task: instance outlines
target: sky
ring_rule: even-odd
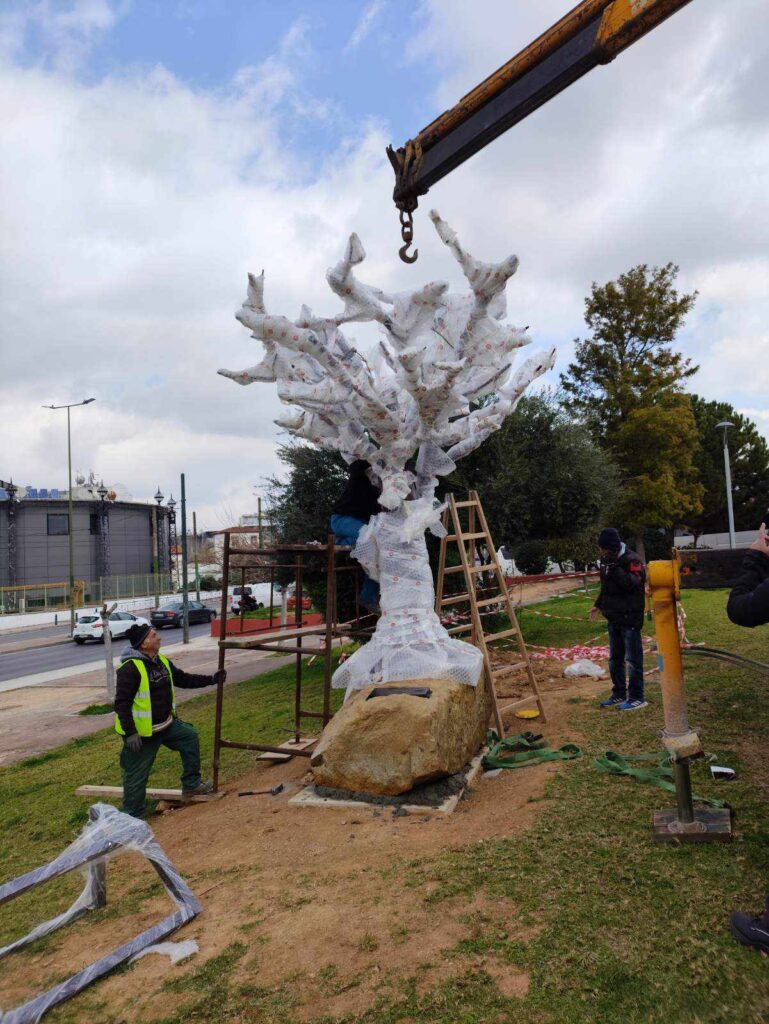
[[[403,143],[566,12],[567,0],[220,0],[0,0],[0,478],[38,487],[66,487],[66,415],[42,407],[94,396],[97,401],[72,413],[73,467],[124,487],[138,500],[178,492],[181,471],[201,528],[220,529],[254,508],[268,476],[280,471],[275,446],[286,439],[272,421],[283,413],[273,385],[238,386],[216,374],[218,367],[239,369],[259,362],[259,346],[232,316],[245,297],[246,273],[265,270],[267,310],[295,317],[303,303],[330,315],[339,307],[323,276],[356,230],[368,254],[358,276],[387,290],[406,290],[439,278],[461,290],[459,270],[435,236],[426,213],[436,206],[475,256],[494,262],[515,251],[521,267],[507,289],[510,321],[529,328],[537,349],[555,345],[559,354],[551,385],[570,362],[591,283],[608,281],[637,263],[680,265],[679,287],[699,294],[678,344],[701,368],[690,387],[707,398],[728,401],[769,433],[769,7],[761,0],[695,0],[606,67],[596,69],[433,187],[414,217],[419,261],[407,267],[397,259],[399,233],[385,146]],[[361,345],[372,341],[367,326],[356,333]]]

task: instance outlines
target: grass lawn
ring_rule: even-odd
[[[457,968],[453,978],[424,993],[413,979],[354,1020],[369,1024],[495,1024],[521,1019],[539,1024],[769,1022],[769,961],[739,946],[728,933],[728,914],[733,908],[758,909],[769,886],[769,789],[766,752],[769,739],[769,679],[719,663],[685,660],[690,722],[699,729],[706,749],[739,772],[736,781],[719,785],[710,781],[704,763],[693,767],[694,792],[727,798],[737,812],[733,844],[653,846],[650,837],[651,810],[672,805],[673,796],[655,788],[597,773],[591,757],[608,749],[629,753],[661,750],[649,715],[598,711],[593,704],[575,697],[571,726],[586,755],[551,776],[541,813],[527,832],[443,851],[432,857],[403,858],[392,865],[391,879],[409,899],[430,907],[439,930],[444,903],[460,894],[469,901],[478,893],[515,903],[518,921],[533,926],[528,942],[510,936],[512,920],[493,919],[450,951]],[[56,855],[84,824],[89,801],[73,796],[78,783],[119,783],[116,739],[106,731],[0,770],[0,881],[10,878]],[[281,992],[230,983],[248,948],[248,937],[172,982],[179,997],[179,1011],[162,1024],[232,1021],[263,1023],[294,1020]],[[225,705],[226,736],[284,740],[291,713],[293,668],[285,668],[230,689]],[[684,597],[689,637],[766,661],[769,629],[743,630],[728,623],[724,611],[726,592],[686,591]],[[528,642],[565,647],[595,637],[601,626],[584,620],[593,598],[574,594],[535,608],[576,622],[522,612],[522,624]],[[35,892],[0,912],[0,945],[57,911],[80,887],[78,879]],[[529,973],[530,987],[525,998],[506,998],[472,961],[481,954]],[[200,729],[204,759],[211,760],[213,701],[208,695],[185,703],[182,715]],[[177,756],[163,751],[152,778],[155,785],[177,785]],[[254,758],[248,752],[224,751],[224,780],[236,777]],[[306,672],[307,689],[319,705],[322,667],[316,664]],[[51,1022],[78,1022],[78,1000],[50,1014]],[[57,941],[55,936],[0,964],[0,984],[13,962]],[[646,696],[659,706],[659,686],[651,675]],[[118,1022],[106,1010],[100,1020]]]

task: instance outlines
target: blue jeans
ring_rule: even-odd
[[[366,524],[362,521],[354,517],[334,514],[330,519],[330,527],[340,545],[347,546],[354,546],[362,529]],[[379,585],[363,573],[360,594],[360,602],[365,606],[377,604],[379,600]]]
[[[619,698],[633,700],[644,700],[643,648],[640,628],[632,627],[608,621],[609,649],[609,669],[612,682],[612,696]],[[626,663],[630,681],[626,682]]]

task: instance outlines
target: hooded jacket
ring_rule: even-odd
[[[624,545],[617,558],[612,561],[601,560],[600,571],[601,589],[595,605],[609,622],[638,629],[642,628],[645,604],[645,586],[646,572],[644,564],[638,555]]]
[[[172,701],[171,684],[167,671],[161,662],[149,657],[142,651],[129,647],[121,655],[122,662],[116,674],[116,690],[114,710],[127,737],[137,732],[132,715],[132,706],[140,684],[139,671],[132,662],[136,659],[142,660],[146,665],[149,679],[153,726],[164,722],[169,719],[172,713]],[[200,688],[213,685],[213,676],[188,673],[171,663],[174,686],[184,688]]]
[[[750,550],[746,554],[741,566],[740,575],[730,594],[727,605],[727,614],[730,620],[738,625],[750,628],[769,623],[769,557],[760,551]]]

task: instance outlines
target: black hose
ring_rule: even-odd
[[[769,675],[769,664],[744,657],[739,654],[724,649],[705,646],[682,647],[682,655],[693,655],[721,660],[737,667],[749,668],[757,670],[763,674]]]

